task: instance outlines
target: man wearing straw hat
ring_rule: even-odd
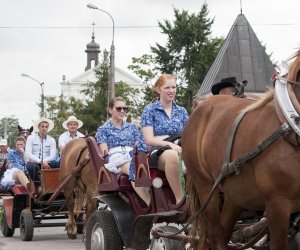
[[[74,116],[69,116],[67,120],[62,123],[62,127],[66,129],[67,131],[60,135],[58,142],[60,151],[62,151],[63,147],[69,142],[74,139],[80,138],[85,136],[77,130],[83,126],[83,122],[80,120],[79,120]]]
[[[31,178],[32,178],[35,184],[38,194],[41,190],[41,184],[39,174],[39,170],[42,169],[58,168],[60,163],[56,161],[56,143],[54,139],[46,133],[50,132],[54,128],[54,124],[52,120],[46,118],[42,118],[36,121],[34,125],[34,129],[36,133],[29,136],[26,143],[25,152],[28,158],[27,169]]]

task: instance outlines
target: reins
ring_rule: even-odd
[[[286,78],[278,75],[274,77],[274,80],[278,79],[281,80],[287,81],[288,83],[292,83],[296,85],[300,86],[300,82],[292,81],[293,80],[289,80]]]
[[[60,182],[59,188],[55,191],[49,199],[48,201],[50,205],[58,195],[69,182],[72,178],[76,178],[80,172],[86,165],[90,160],[90,157],[86,158],[85,159],[83,162],[80,162],[80,158],[85,150],[87,149],[87,146],[85,146],[81,148],[79,153],[76,159],[76,166],[68,175],[64,176],[64,177]],[[66,201],[58,211],[59,213],[61,210],[69,200],[71,196],[67,198]],[[74,188],[76,185],[76,179],[75,181]],[[41,197],[45,195],[46,193],[41,196]]]

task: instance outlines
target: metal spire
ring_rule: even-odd
[[[240,0],[240,14],[243,14],[242,7],[242,0]]]

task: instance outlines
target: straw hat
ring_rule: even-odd
[[[0,146],[6,146],[8,142],[7,143],[7,139],[0,139]]]
[[[45,118],[40,118],[40,119],[36,121],[34,125],[34,129],[35,131],[39,131],[38,127],[40,123],[45,122],[47,122],[49,125],[48,132],[50,132],[54,127],[54,122],[52,120]]]
[[[74,116],[69,116],[67,120],[62,123],[62,127],[66,129],[67,131],[68,129],[68,127],[67,126],[69,122],[77,122],[78,124],[78,129],[82,127],[83,126],[83,122],[80,120],[79,120]]]

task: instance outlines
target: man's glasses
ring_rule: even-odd
[[[128,111],[128,107],[115,107],[118,112],[121,112],[122,109],[125,113],[126,112]]]

